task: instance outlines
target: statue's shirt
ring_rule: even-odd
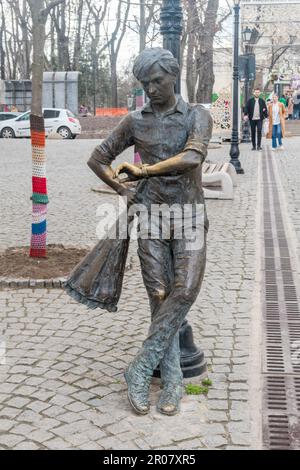
[[[93,156],[97,161],[108,165],[122,152],[127,148],[134,145],[136,150],[140,155],[143,163],[154,164],[188,150],[200,152],[202,163],[206,157],[208,144],[212,133],[213,122],[209,111],[200,105],[191,105],[183,101],[182,97],[177,95],[175,106],[163,113],[154,113],[150,101],[140,110],[128,114],[102,143],[94,149]],[[150,177],[143,191],[143,204],[170,204],[204,203],[201,176],[201,164],[197,167],[182,174],[164,176]]]

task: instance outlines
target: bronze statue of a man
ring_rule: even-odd
[[[201,165],[207,154],[207,149],[212,131],[212,119],[209,112],[201,105],[189,105],[178,95],[174,94],[174,87],[179,70],[178,62],[169,51],[159,48],[145,49],[135,60],[133,74],[141,83],[149,100],[141,110],[129,113],[103,142],[95,148],[88,162],[89,167],[106,183],[121,195],[127,197],[129,206],[135,202],[143,203],[150,212],[153,205],[176,205],[180,207],[204,205],[204,199],[201,178]],[[149,388],[154,369],[159,365],[163,389],[157,405],[158,411],[171,416],[178,412],[182,395],[182,374],[180,366],[179,330],[182,323],[199,293],[204,273],[206,257],[206,233],[208,229],[208,222],[204,208],[203,244],[198,249],[191,249],[186,236],[176,237],[175,219],[171,220],[170,237],[146,237],[138,239],[138,250],[144,283],[149,297],[152,318],[148,335],[138,353],[125,372],[125,377],[128,387],[128,397],[131,405],[138,414],[146,414],[149,410]],[[109,164],[128,147],[134,145],[141,157],[142,165],[138,166],[128,163],[121,163],[114,172]],[[130,189],[118,177],[120,173],[126,173],[129,180],[143,180],[144,184],[135,190]],[[196,230],[202,230],[195,226],[194,212],[189,222]]]

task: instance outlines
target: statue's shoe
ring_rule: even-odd
[[[148,413],[150,409],[149,396],[150,379],[144,379],[141,374],[137,374],[130,365],[124,374],[124,375],[128,388],[128,399],[130,404],[133,409],[137,414],[144,415]]]
[[[182,384],[177,384],[169,383],[164,386],[157,405],[157,409],[160,413],[171,416],[177,414],[180,410],[180,403],[182,396]]]

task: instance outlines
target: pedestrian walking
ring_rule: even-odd
[[[274,152],[277,148],[281,150],[283,149],[282,139],[283,139],[285,131],[285,108],[283,103],[279,102],[278,95],[273,94],[273,100],[269,107],[268,111],[269,117],[269,131],[266,138],[271,139],[272,137],[272,149]]]
[[[280,99],[279,100],[280,103],[281,101],[282,105],[283,103],[286,108],[287,106],[287,100],[285,95],[282,95]]]
[[[289,120],[293,120],[294,110],[294,104],[293,97],[291,96],[289,96],[287,109],[288,119]]]
[[[300,90],[296,90],[293,96],[294,109],[293,112],[294,119],[300,120]]]
[[[254,96],[248,100],[244,113],[245,119],[249,119],[250,123],[251,130],[252,144],[252,150],[262,150],[261,146],[262,134],[263,120],[268,117],[268,113],[266,104],[264,100],[260,96],[260,89],[256,88],[254,91]]]

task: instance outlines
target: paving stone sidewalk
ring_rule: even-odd
[[[141,418],[133,414],[127,401],[123,371],[137,351],[149,325],[149,307],[133,243],[130,252],[132,267],[126,274],[118,313],[90,311],[70,299],[62,290],[28,289],[0,289],[0,315],[6,349],[6,365],[0,365],[0,449],[229,449],[250,448],[253,443],[251,431],[251,409],[249,399],[249,371],[251,316],[252,303],[255,292],[255,226],[257,195],[257,171],[260,154],[249,151],[249,147],[241,145],[241,159],[246,175],[239,175],[234,201],[207,201],[210,224],[208,243],[208,262],[202,290],[188,317],[193,329],[196,343],[203,348],[209,367],[209,376],[213,384],[207,396],[184,395],[181,414],[173,417],[162,416],[154,410],[160,387],[155,383],[152,388],[150,414]],[[113,199],[91,192],[89,187],[97,181],[85,165],[86,158],[96,141],[81,141],[78,147],[72,142],[62,149],[57,142],[49,142],[49,158],[48,167],[50,200],[49,211],[49,242],[92,246],[96,241],[95,229],[97,222],[95,213],[98,202]],[[28,152],[27,142],[4,142],[7,147],[4,153],[4,174],[1,178],[1,214],[0,249],[12,245],[21,245],[28,239],[30,219]],[[213,161],[228,160],[229,146],[224,146],[219,150],[211,151],[208,158]],[[186,382],[200,383],[198,378]]]
[[[297,239],[297,248],[298,258],[300,261],[300,195],[299,186],[300,164],[299,155],[300,137],[294,137],[284,139],[284,151],[278,151],[275,154],[278,168],[286,199],[289,217],[294,228]]]

